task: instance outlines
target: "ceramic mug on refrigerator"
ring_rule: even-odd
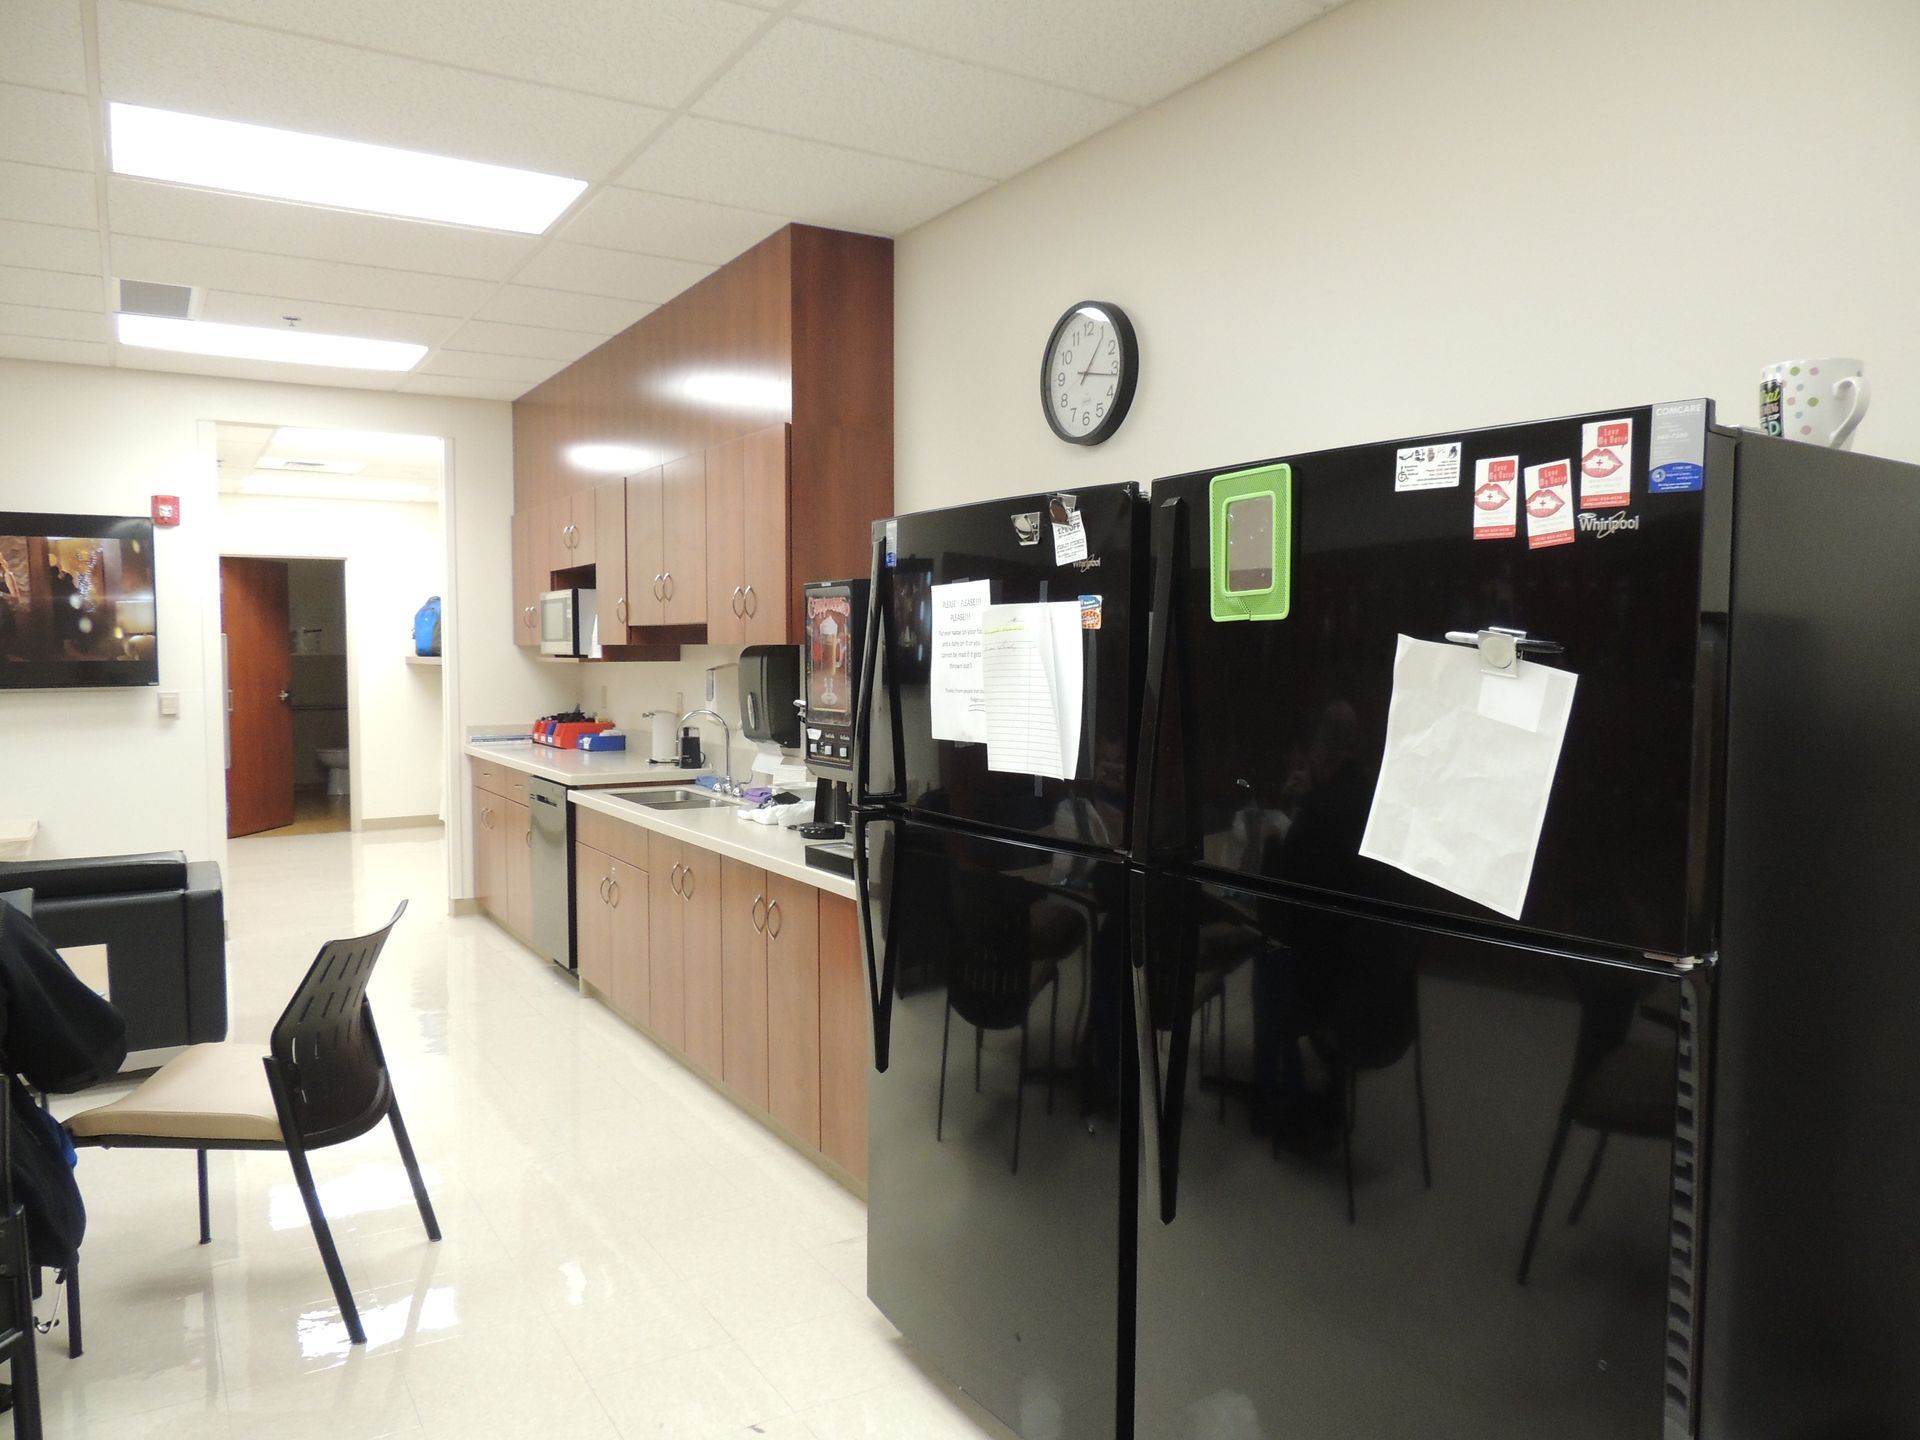
[[[1761,422],[1768,434],[1839,449],[1850,449],[1854,432],[1869,406],[1870,390],[1859,359],[1827,358],[1776,362],[1761,371]]]

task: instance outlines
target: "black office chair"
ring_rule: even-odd
[[[388,1120],[430,1241],[442,1238],[398,1105],[365,992],[374,966],[407,903],[403,901],[387,924],[371,934],[324,944],[273,1030],[268,1053],[236,1041],[192,1046],[120,1100],[76,1115],[67,1124],[77,1146],[195,1149],[197,1154],[201,1244],[210,1243],[207,1151],[286,1149],[349,1339],[363,1345],[366,1337],[310,1171],[307,1152],[355,1139]],[[69,1289],[70,1349],[81,1353],[77,1284]]]

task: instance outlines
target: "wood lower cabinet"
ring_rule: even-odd
[[[524,772],[476,760],[472,764],[471,813],[471,846],[474,869],[475,898],[480,908],[521,941],[530,943],[532,932],[531,830]]]
[[[722,1077],[724,1058],[722,908],[722,857],[690,845],[682,845],[681,895],[686,913],[682,931],[685,1007],[684,1055],[697,1067],[714,1078]]]
[[[768,1108],[768,1061],[767,928],[770,905],[766,871],[727,856],[721,860],[722,878],[721,924],[723,1045],[721,1074],[727,1085],[757,1108]]]
[[[609,921],[610,999],[617,1012],[638,1024],[652,1025],[651,981],[650,878],[648,872],[620,859],[609,860],[609,882],[606,892]]]
[[[606,899],[613,863],[610,857],[589,846],[576,844],[574,852],[575,952],[579,979],[596,991],[611,998],[613,987],[613,970],[611,936],[611,912]]]
[[[686,924],[686,903],[679,884],[685,867],[682,861],[683,845],[656,835],[652,836],[648,915],[651,961],[649,984],[650,1028],[667,1044],[678,1051],[685,1049],[685,970],[683,938]]]
[[[778,1122],[805,1145],[820,1147],[821,1050],[819,969],[820,939],[818,908],[832,901],[810,886],[782,875],[767,875],[769,904],[764,924],[766,943],[767,1110]]]
[[[472,790],[472,849],[474,872],[475,899],[483,910],[496,915],[504,911],[506,894],[505,851],[500,839],[500,813],[506,802],[476,782]]]
[[[504,910],[501,918],[510,932],[524,941],[531,942],[533,930],[531,864],[531,829],[529,804],[505,798],[497,807],[502,815],[497,835],[502,852],[501,866],[504,884]]]
[[[854,901],[823,894],[818,897],[819,918],[820,1076],[820,1152],[863,1183],[867,1176],[868,1117],[867,1090],[871,1059],[870,1001],[857,930],[857,913]]]

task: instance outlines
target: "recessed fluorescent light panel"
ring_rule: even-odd
[[[363,462],[350,460],[297,458],[263,455],[255,463],[256,469],[296,472],[348,475],[359,474],[366,468]]]
[[[277,428],[268,446],[269,451],[286,451],[326,455],[344,455],[389,458],[439,458],[443,441],[437,436],[390,432],[371,432],[283,426]]]
[[[119,342],[124,345],[198,355],[374,371],[408,371],[418,364],[428,351],[426,346],[412,343],[291,330],[121,313],[115,317]]]
[[[403,503],[435,503],[438,498],[437,488],[429,483],[384,480],[372,478],[346,478],[315,474],[304,475],[293,473],[266,474],[255,472],[238,483],[238,492],[245,495],[281,498],[305,498]]]
[[[118,174],[292,202],[534,235],[544,233],[586,188],[586,181],[477,162],[116,102],[109,105],[111,168]]]

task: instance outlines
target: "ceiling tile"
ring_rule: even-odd
[[[91,114],[84,97],[0,83],[0,159],[90,172],[95,162]]]
[[[84,172],[0,161],[0,218],[31,221],[80,228],[98,227],[94,176]]]
[[[795,13],[927,50],[1139,105],[1150,103],[1259,48],[1330,8],[1324,0],[1209,0],[1205,5],[1171,5],[1162,0],[1103,0],[1097,14],[1072,6],[1033,3],[1029,0],[853,0],[802,0]]]
[[[536,238],[272,201],[113,176],[108,187],[109,226],[113,232],[258,251],[266,254],[389,266],[434,274],[502,280],[539,244]]]
[[[520,285],[504,286],[477,311],[480,318],[511,323],[610,334],[623,330],[654,309],[654,304],[556,291]]]
[[[439,376],[414,374],[399,387],[401,392],[511,401],[518,398],[530,388],[525,382],[493,380],[468,377]]]
[[[726,263],[788,223],[784,218],[752,210],[740,209],[663,195],[610,187],[600,190],[559,233],[560,238],[573,243],[672,257],[718,265]]]
[[[459,350],[567,361],[571,361],[597,347],[613,332],[589,333],[474,320],[459,328],[447,343]]]
[[[750,208],[756,206],[815,224],[888,235],[910,229],[990,187],[991,180],[709,120],[686,118],[675,121],[620,178],[622,185]]]
[[[86,90],[85,54],[79,0],[7,0],[0,8],[0,80],[83,95]]]
[[[104,285],[98,275],[86,275],[4,266],[0,266],[0,304],[39,306],[64,309],[98,311],[104,308]]]
[[[475,4],[468,0],[326,0],[175,0],[176,8],[574,90],[676,108],[764,23],[764,13],[722,0],[571,0],[565,5]]]
[[[287,295],[310,300],[464,317],[496,289],[490,282],[441,276],[375,266],[312,260],[118,234],[111,238],[110,257],[115,276],[224,289],[255,295]],[[6,246],[0,240],[0,257]]]
[[[652,132],[665,112],[634,105],[168,10],[117,0],[99,0],[102,87],[107,98],[591,179],[602,178]]]
[[[100,268],[100,246],[98,233],[92,230],[0,220],[0,265],[98,276]]]
[[[335,305],[298,298],[264,296],[213,290],[204,297],[201,319],[223,323],[276,327],[284,325],[287,314],[299,317],[299,329],[321,333],[406,341],[431,346],[442,345],[459,326],[458,319],[385,309]]]
[[[0,357],[79,364],[108,365],[110,357],[109,347],[105,344],[20,336],[0,335]]]
[[[0,304],[0,333],[60,340],[104,342],[108,339],[107,320],[103,312]]]
[[[416,373],[482,379],[509,380],[531,384],[546,378],[562,368],[560,362],[543,359],[478,353],[443,349],[428,357]]]
[[[552,241],[513,277],[518,281],[540,287],[643,301],[665,302],[713,271],[710,265]]]
[[[121,368],[257,380],[335,388],[393,390],[399,377],[390,372],[372,372],[326,367],[240,360],[124,346],[116,343],[110,347],[114,363]]]
[[[698,114],[996,178],[1008,177],[1124,118],[1132,107],[1040,81],[1014,76],[824,26],[783,19],[695,105]]]

